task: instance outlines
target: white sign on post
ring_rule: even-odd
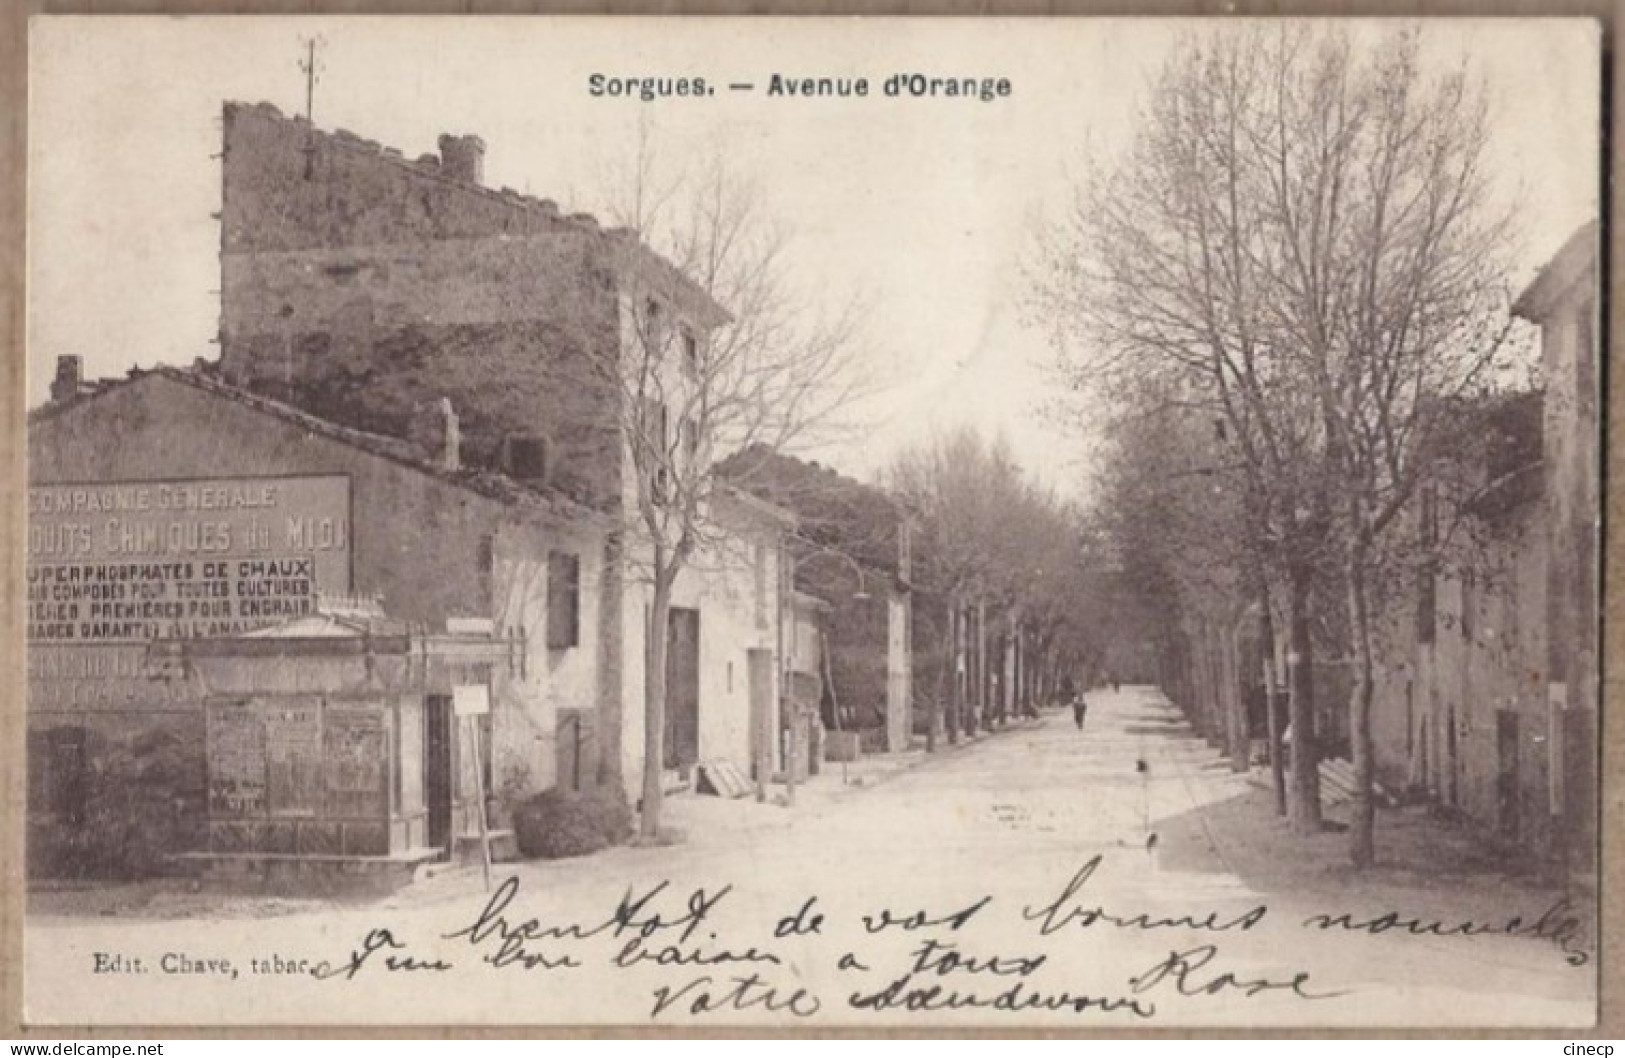
[[[460,717],[486,714],[490,712],[489,694],[487,685],[483,684],[460,685],[453,688],[453,709],[456,716]]]

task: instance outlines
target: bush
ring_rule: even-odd
[[[204,769],[199,746],[169,731],[152,730],[123,741],[93,736],[86,747],[89,758],[83,817],[76,821],[59,820],[49,828],[31,828],[29,856],[31,873],[42,876],[135,880],[169,872],[169,855],[197,848],[202,839]]]
[[[553,859],[587,854],[625,841],[632,831],[632,813],[624,793],[618,784],[611,783],[576,792],[558,789],[543,792],[521,803],[514,813],[515,836],[521,854],[528,858]]]

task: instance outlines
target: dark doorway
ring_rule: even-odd
[[[427,843],[430,847],[440,849],[444,860],[450,856],[453,807],[453,792],[454,731],[452,717],[452,700],[450,696],[430,695],[425,702],[424,771]]]
[[[773,771],[772,762],[775,739],[772,727],[773,707],[773,651],[762,649],[747,649],[748,682],[750,705],[750,739],[752,758],[752,777],[762,782],[768,781]]]
[[[699,610],[672,607],[669,612],[666,668],[665,767],[686,770],[698,761],[699,658]]]
[[[1497,779],[1497,830],[1506,838],[1517,839],[1519,826],[1519,714],[1511,710],[1499,710],[1496,715],[1497,751],[1498,762]]]

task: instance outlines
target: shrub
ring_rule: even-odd
[[[558,789],[548,790],[521,803],[514,813],[515,836],[521,854],[529,858],[551,859],[583,855],[623,842],[632,831],[632,812],[619,784],[611,783],[576,792]]]
[[[31,832],[30,865],[32,873],[51,876],[132,880],[164,873],[169,869],[168,855],[196,848],[202,835],[204,769],[198,746],[170,731],[147,731],[125,741],[92,737],[87,748],[90,757],[82,819]]]

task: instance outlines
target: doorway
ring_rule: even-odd
[[[441,850],[441,860],[449,859],[452,845],[454,736],[452,698],[444,695],[429,695],[425,701],[424,776],[427,819],[426,834],[428,847]]]
[[[665,766],[685,772],[698,761],[699,740],[698,736],[700,616],[698,609],[672,607],[669,612],[666,669]]]
[[[774,710],[773,679],[773,653],[770,649],[747,649],[747,656],[752,777],[760,782],[769,781],[773,771],[773,750],[776,738],[772,722]]]

